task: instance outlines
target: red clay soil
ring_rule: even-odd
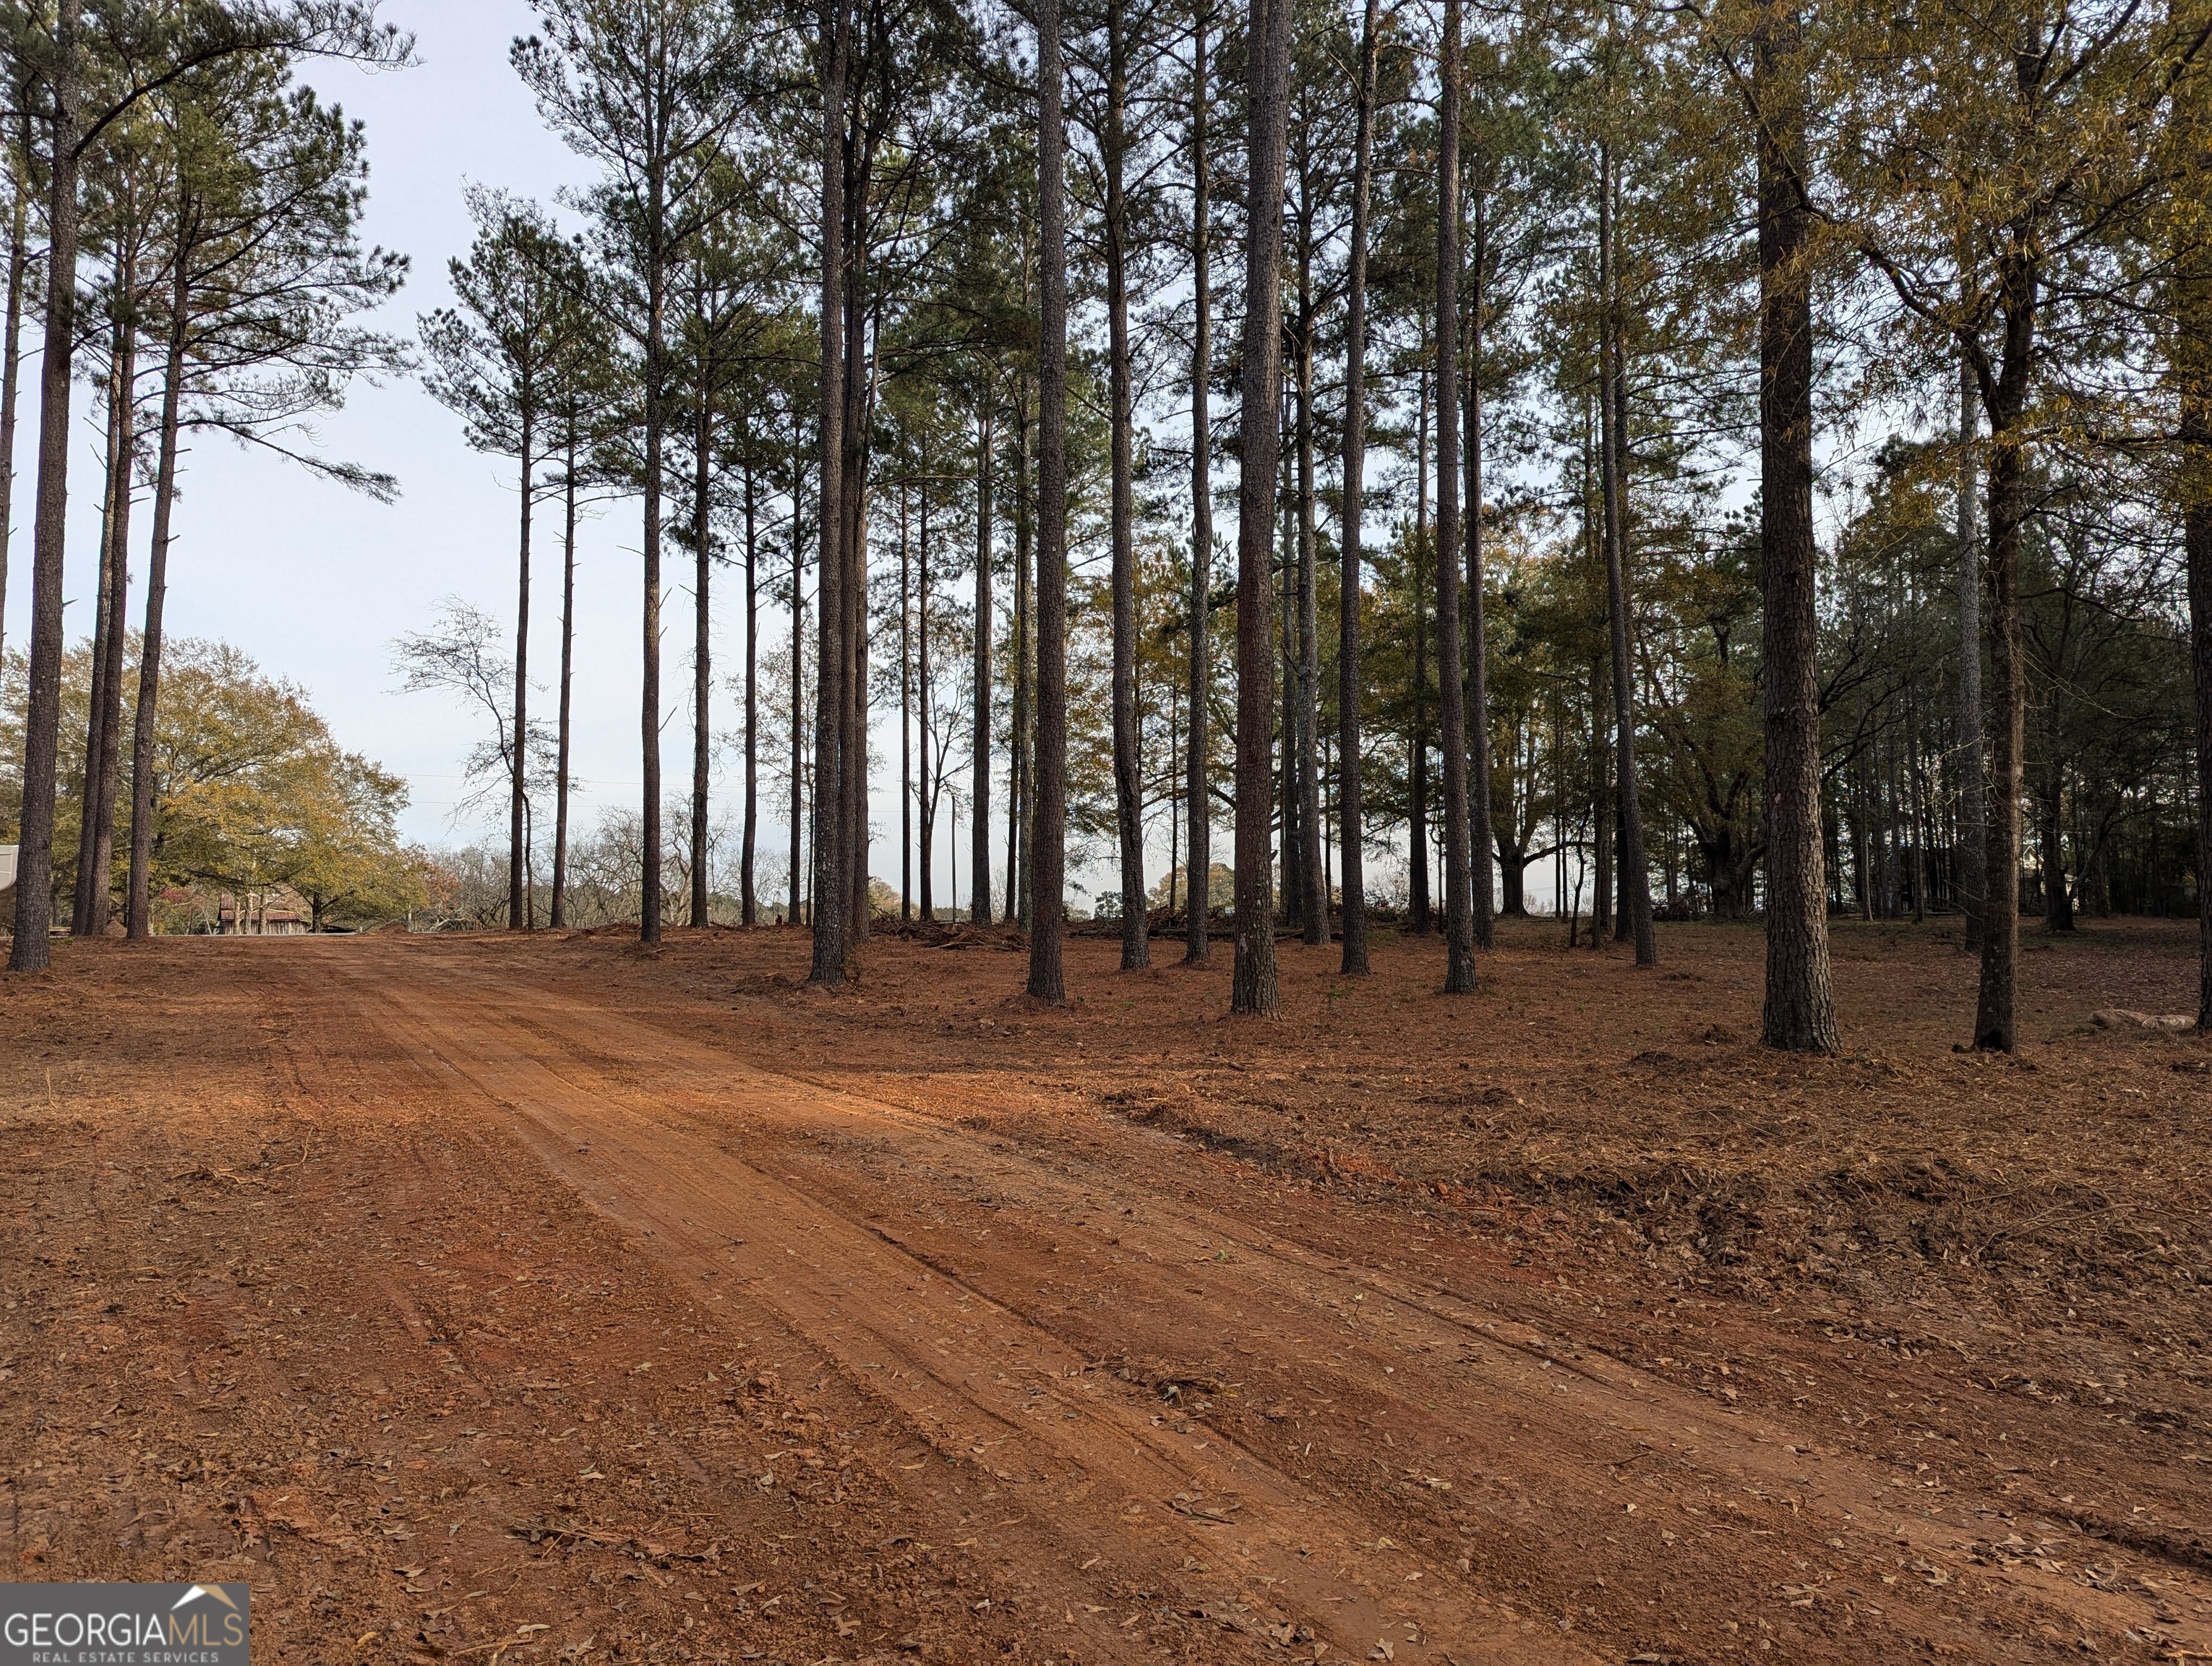
[[[1435,941],[1383,942],[1371,981],[1336,977],[1335,952],[1284,944],[1285,1019],[1230,1021],[1225,945],[1211,968],[1115,974],[1110,940],[1073,945],[1067,1010],[1028,1004],[1014,945],[990,933],[876,939],[856,989],[806,991],[799,933],[681,933],[654,952],[628,936],[200,939],[64,945],[51,974],[0,983],[0,1522],[13,1578],[248,1578],[258,1660],[326,1663],[1426,1661],[1516,1663],[2212,1659],[2212,1422],[2206,1340],[2209,1049],[2193,1037],[2093,1027],[2094,1009],[2185,1010],[2195,983],[2191,933],[2097,922],[2061,940],[2028,933],[2019,1057],[1965,1055],[1974,969],[1940,928],[1838,927],[1845,1057],[1785,1059],[1756,1047],[1761,942],[1749,929],[1664,927],[1656,973],[1512,922],[1475,998],[1443,998]]]

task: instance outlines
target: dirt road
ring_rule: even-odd
[[[1299,1071],[1341,1062],[1287,1036],[1237,1042],[1165,979],[1109,1026],[933,986],[926,950],[886,945],[873,996],[819,996],[788,988],[789,939],[670,948],[404,939],[91,947],[64,961],[6,1061],[9,1277],[0,1411],[12,1432],[8,1524],[23,1578],[164,1571],[254,1579],[258,1649],[267,1659],[1255,1660],[1514,1662],[2212,1657],[2193,1407],[2147,1424],[2002,1392],[2002,1373],[1930,1374],[1929,1335],[1885,1341],[1847,1280],[1789,1303],[1565,1238],[1516,1201],[1336,1143],[1269,1139],[1216,1116],[1205,1069],[1277,1080],[1281,1120],[1303,1120]],[[1921,1316],[1961,1358],[2003,1347],[2004,1319],[1989,1305]],[[2104,1476],[2094,1506],[2042,1487],[2044,1463]],[[2181,1051],[2119,1061],[2191,1091]],[[1468,1104],[1522,1104],[1511,1089],[1460,1085]],[[970,956],[947,981],[1006,971]],[[2194,1324],[2194,1285],[2167,1310]]]

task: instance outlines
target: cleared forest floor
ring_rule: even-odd
[[[1656,974],[1510,921],[1475,999],[1441,998],[1437,942],[1383,942],[1372,981],[1336,978],[1336,952],[1284,944],[1285,1021],[1228,1021],[1226,944],[1210,968],[1116,975],[1112,941],[1073,945],[1073,1010],[1033,1008],[1012,944],[878,937],[855,991],[806,992],[800,933],[678,933],[657,952],[621,937],[195,940],[65,945],[52,975],[0,985],[0,1528],[12,1578],[250,1578],[258,1660],[386,1663],[1404,1660],[1460,1662],[2212,1660],[2212,1050],[2191,1037],[2094,1029],[2095,1008],[2187,1009],[2194,930],[2097,922],[2060,941],[2029,929],[2020,1057],[1963,1055],[1975,974],[1941,927],[1838,926],[1846,1057],[1805,1062],[1756,1047],[1761,941],[1752,929],[1663,927]]]

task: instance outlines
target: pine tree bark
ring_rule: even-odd
[[[2186,489],[2183,520],[2191,626],[2197,774],[2197,884],[2200,939],[2197,1027],[2200,1032],[2212,1031],[2212,887],[2200,877],[2212,873],[2212,278],[2199,277],[2191,301],[2194,313],[2186,335],[2190,356],[2185,367],[2182,431]]]
[[[1280,922],[1293,930],[1301,927],[1305,915],[1305,872],[1299,779],[1302,757],[1298,702],[1296,513],[1297,501],[1292,470],[1295,444],[1291,416],[1286,409],[1279,453],[1279,477],[1275,499],[1279,523],[1274,570],[1273,615],[1279,628],[1275,685],[1281,697],[1276,713],[1275,788],[1279,829]]]
[[[1240,410],[1238,664],[1236,792],[1236,912],[1231,1008],[1235,1013],[1273,1017],[1279,1014],[1270,838],[1273,682],[1273,556],[1282,375],[1280,271],[1292,15],[1290,0],[1253,0],[1248,51],[1247,244]]]
[[[1979,364],[1977,377],[1990,429],[1986,509],[1990,749],[1982,952],[1974,1041],[1976,1049],[2011,1052],[2016,1046],[2016,995],[2026,681],[2022,655],[2020,585],[2022,526],[2026,514],[2026,437],[2021,430],[2033,371],[2039,285],[2034,257],[2023,237],[2008,244],[1996,275],[2002,342],[1997,365]]]
[[[1030,862],[1032,915],[1028,994],[1056,1005],[1065,1000],[1064,924],[1066,730],[1066,236],[1064,169],[1065,146],[1060,0],[1042,0],[1038,9],[1040,293],[1040,467],[1037,555],[1035,805]]]
[[[1365,0],[1360,42],[1346,305],[1346,410],[1341,482],[1339,680],[1339,797],[1343,976],[1369,976],[1364,876],[1364,840],[1361,641],[1362,551],[1366,414],[1365,367],[1367,270],[1377,65],[1378,0]]]
[[[132,745],[131,845],[126,894],[126,934],[141,941],[150,936],[150,885],[157,791],[155,748],[167,568],[177,472],[181,398],[191,297],[190,271],[181,253],[174,261],[163,378],[154,507]]]
[[[979,401],[977,454],[977,508],[972,695],[971,881],[971,919],[981,925],[994,918],[990,854],[992,633],[994,629],[994,414],[988,382]]]
[[[845,376],[843,582],[842,595],[844,608],[843,731],[840,741],[848,976],[858,977],[858,948],[872,935],[871,838],[868,793],[868,598],[867,466],[872,386],[866,295],[864,188],[867,173],[866,150],[858,149],[848,158]]]
[[[1033,814],[1034,538],[1032,485],[1033,458],[1028,380],[1018,379],[1015,514],[1014,636],[1015,660],[1012,708],[1012,748],[1008,813],[1007,870],[1008,911],[1026,934],[1033,921],[1026,834]]]
[[[518,596],[511,757],[509,930],[534,928],[534,899],[528,883],[530,855],[527,847],[527,742],[528,652],[530,625],[532,540],[536,491],[535,402],[526,393],[520,413],[520,496],[518,569]]]
[[[119,429],[123,448],[109,542],[110,578],[101,635],[102,697],[91,823],[94,837],[88,867],[92,883],[88,891],[88,935],[104,935],[112,914],[112,875],[128,638],[131,530],[139,438],[136,410],[135,328],[122,384],[127,392]]]
[[[795,462],[790,489],[791,565],[789,653],[790,658],[788,876],[786,922],[793,926],[811,919],[804,911],[804,899],[809,893],[804,834],[806,811],[805,763],[807,745],[804,666],[805,611],[803,579],[805,562],[804,469]]]
[[[645,447],[643,488],[641,729],[642,789],[641,856],[641,941],[657,945],[662,937],[662,765],[660,743],[661,553],[665,425],[667,255],[658,245],[666,213],[665,163],[656,153],[647,167],[648,234],[656,243],[647,259],[647,329],[644,358],[643,409]]]
[[[69,932],[74,937],[86,934],[96,812],[96,774],[102,721],[107,709],[107,654],[114,563],[113,520],[120,441],[117,423],[122,410],[117,392],[121,356],[112,351],[105,393],[104,466],[98,552],[94,568],[94,590],[84,735],[78,754],[78,829]]]
[[[1473,201],[1473,246],[1469,269],[1472,292],[1468,299],[1468,356],[1464,456],[1466,489],[1467,686],[1470,818],[1469,847],[1474,935],[1480,950],[1492,951],[1496,945],[1492,824],[1483,538],[1484,340],[1488,247],[1486,194],[1477,191]]]
[[[18,420],[21,327],[29,261],[27,238],[28,205],[29,116],[25,112],[20,150],[14,158],[4,325],[0,327],[0,657],[3,657],[6,642],[6,598],[9,547],[12,540],[15,442]]]
[[[1619,310],[1615,199],[1618,179],[1609,143],[1602,149],[1600,208],[1601,288],[1606,327],[1601,353],[1601,398],[1605,482],[1605,547],[1611,644],[1616,806],[1620,825],[1620,885],[1625,906],[1617,924],[1633,940],[1638,966],[1656,967],[1657,958],[1635,755],[1633,667],[1629,654],[1628,597],[1626,576],[1626,369]]]
[[[1136,587],[1133,518],[1132,372],[1126,272],[1128,230],[1123,176],[1127,148],[1127,51],[1124,0],[1107,0],[1104,15],[1108,51],[1103,162],[1105,178],[1104,247],[1109,335],[1113,761],[1121,891],[1121,969],[1130,971],[1150,964],[1143,842],[1142,776],[1136,691]]]
[[[915,799],[912,763],[911,584],[910,551],[908,541],[908,496],[902,482],[900,491],[899,580],[899,664],[901,873],[900,907],[902,922],[910,920],[914,887],[913,836]]]
[[[747,463],[743,483],[745,551],[744,580],[745,648],[744,700],[744,779],[740,868],[741,923],[749,929],[759,923],[756,875],[757,824],[758,730],[758,549],[757,482],[751,465]]]
[[[1207,117],[1212,97],[1206,62],[1212,9],[1200,5],[1194,28],[1190,158],[1194,200],[1192,229],[1194,325],[1191,364],[1192,527],[1188,629],[1189,635],[1185,793],[1188,838],[1184,964],[1203,964],[1210,958],[1209,918],[1211,899],[1210,709],[1210,629],[1213,552],[1210,396],[1212,364],[1211,219],[1211,162],[1207,145]]]
[[[1320,676],[1317,608],[1317,501],[1315,452],[1315,336],[1317,324],[1312,280],[1314,242],[1310,185],[1311,160],[1302,138],[1300,206],[1297,258],[1297,371],[1296,388],[1297,505],[1296,598],[1297,628],[1296,699],[1300,878],[1297,888],[1303,940],[1309,946],[1325,945],[1329,937],[1329,902],[1321,798],[1318,737]]]
[[[1443,775],[1446,994],[1468,994],[1476,988],[1468,840],[1468,794],[1465,689],[1462,678],[1459,505],[1458,304],[1460,193],[1461,0],[1445,0],[1439,79],[1439,135],[1437,156],[1437,560],[1436,563],[1440,734]]]
[[[61,0],[57,10],[51,88],[48,246],[24,753],[15,922],[9,964],[13,971],[44,970],[50,963],[54,818],[58,753],[67,491],[79,229],[78,36],[80,0]]]
[[[1617,819],[1609,779],[1613,755],[1607,732],[1607,708],[1605,667],[1601,665],[1593,666],[1590,692],[1592,776],[1589,787],[1593,850],[1591,933],[1589,948],[1596,951],[1613,933],[1614,922],[1614,838]]]
[[[710,348],[702,340],[700,348],[699,386],[694,409],[692,506],[695,567],[693,670],[693,757],[690,812],[690,924],[697,929],[709,925],[711,900],[708,866],[709,776],[712,750],[711,709],[712,430],[714,375]]]
[[[580,419],[572,400],[565,415],[564,433],[562,586],[560,677],[556,742],[556,815],[551,882],[550,926],[556,930],[568,925],[567,896],[574,654],[575,543],[577,516],[577,464]]]
[[[924,919],[934,920],[933,857],[937,791],[932,781],[933,727],[931,714],[929,660],[929,605],[930,588],[928,499],[926,485],[921,496],[917,597],[917,653],[916,704],[921,744],[920,792],[921,867],[920,895]]]
[[[1760,113],[1758,143],[1759,252],[1761,288],[1761,541],[1767,818],[1766,963],[1762,1039],[1767,1047],[1830,1055],[1839,1047],[1829,951],[1820,794],[1816,546],[1813,522],[1813,322],[1811,310],[1810,220],[1802,193],[1802,47],[1791,17],[1755,46],[1754,100]]]
[[[2194,706],[2199,962],[2197,1031],[2212,1032],[2212,886],[2204,877],[2212,873],[2212,250],[2206,247],[2208,167],[2204,148],[2212,116],[2202,80],[2188,82],[2174,124],[2182,137],[2187,189],[2177,196],[2191,210],[2176,228],[2180,253],[2173,288],[2176,328],[2174,367],[2179,396],[2179,494],[2189,611]]]
[[[845,870],[841,745],[845,731],[844,482],[845,337],[844,267],[845,82],[851,26],[848,0],[830,0],[824,7],[819,48],[823,67],[820,329],[822,361],[818,440],[820,489],[818,511],[817,703],[814,771],[812,950],[809,982],[818,986],[840,986],[847,978],[849,948],[845,915],[850,885]]]
[[[1414,545],[1410,564],[1413,610],[1413,720],[1407,780],[1409,846],[1408,909],[1410,930],[1425,936],[1433,926],[1428,824],[1430,733],[1428,724],[1428,562],[1431,550],[1430,519],[1430,359],[1425,355],[1418,380],[1416,454],[1417,488]]]
[[[1963,358],[1960,367],[1959,453],[1954,544],[1957,574],[1960,798],[1959,885],[1965,921],[1964,946],[1970,952],[1979,952],[1986,895],[1986,808],[1981,605],[1983,587],[1976,532],[1975,498],[1978,393],[1972,366]]]
[[[95,666],[87,750],[74,933],[78,935],[103,936],[111,917],[114,822],[119,768],[128,610],[130,526],[137,453],[135,294],[127,276],[121,285],[115,327],[115,368],[110,388],[111,405],[108,502],[103,541],[103,571],[94,650]]]

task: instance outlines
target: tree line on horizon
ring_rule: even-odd
[[[898,712],[902,873],[932,916],[939,819],[966,807],[969,912],[1024,926],[1032,995],[1061,1000],[1070,848],[1115,860],[1123,967],[1145,965],[1162,909],[1196,961],[1228,930],[1236,1011],[1273,1012],[1279,925],[1366,970],[1370,861],[1403,855],[1406,923],[1442,932],[1446,990],[1474,989],[1480,957],[1548,863],[1557,909],[1655,965],[1662,915],[1763,916],[1770,1045],[1834,1051],[1827,919],[1960,912],[1982,963],[1975,1044],[2013,1047],[2021,914],[2197,909],[2212,950],[2212,251],[2210,5],[2021,8],[1960,0],[1918,9],[1726,0],[1703,6],[1205,0],[848,0],[744,11],[718,0],[540,0],[511,67],[595,179],[550,208],[480,185],[451,306],[424,318],[410,358],[478,448],[515,459],[520,490],[512,655],[493,656],[485,620],[401,642],[402,674],[480,706],[492,738],[475,761],[507,802],[508,924],[534,923],[541,800],[553,799],[550,923],[565,924],[575,630],[579,505],[627,498],[640,514],[642,793],[634,824],[640,930],[710,917],[711,768],[726,744],[742,752],[739,917],[760,919],[765,796],[785,811],[782,915],[811,924],[816,982],[845,982],[870,927],[870,742],[878,714]],[[165,3],[17,7],[15,223],[0,453],[13,424],[16,320],[46,325],[41,428],[53,421],[56,303],[107,370],[113,565],[125,569],[133,351],[164,342],[172,395],[143,432],[161,457],[183,420],[264,439],[398,346],[343,324],[400,275],[327,211],[308,342],[185,326],[184,146],[91,143],[100,100],[150,112],[254,64],[298,107],[277,65],[313,52],[404,62],[408,45],[362,8]],[[27,887],[62,771],[40,706],[50,468],[42,450],[22,814]],[[119,716],[103,732],[95,696],[83,755],[77,923],[103,922]],[[532,712],[533,562],[559,569],[555,715]],[[744,664],[718,673],[709,644],[722,574],[737,575]],[[1176,892],[1228,844],[1235,898],[1223,915]],[[54,279],[65,219],[106,275],[84,295]],[[690,781],[663,781],[663,725],[689,716]],[[663,690],[669,632],[689,647],[689,688]],[[742,701],[739,731],[715,730],[716,687]],[[18,931],[12,964],[43,961],[45,932]],[[358,149],[332,172],[358,216]],[[227,130],[210,150],[258,158],[251,135]],[[561,523],[554,559],[534,547],[547,508]]]

